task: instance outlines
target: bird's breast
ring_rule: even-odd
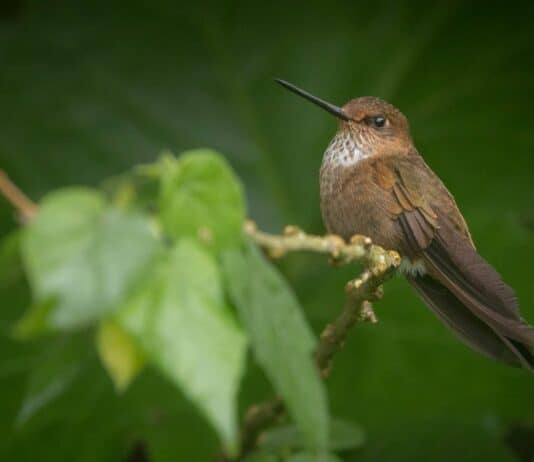
[[[388,212],[388,208],[390,199],[375,181],[374,158],[361,158],[356,160],[358,153],[346,154],[348,160],[344,159],[345,154],[341,151],[333,152],[336,145],[334,140],[325,153],[320,172],[321,213],[328,232],[339,235],[348,241],[354,234],[360,234],[370,237],[374,243],[390,249],[399,248],[400,230]],[[350,164],[349,159],[354,160]]]
[[[344,186],[345,180],[349,175],[354,176],[357,181],[358,164],[368,156],[349,131],[339,131],[330,142],[324,153],[320,173],[320,184],[321,206],[324,221],[327,228],[330,232],[334,232],[341,235],[340,222],[346,214],[342,202],[345,187]]]

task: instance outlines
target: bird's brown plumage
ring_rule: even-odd
[[[355,234],[369,235],[378,245],[397,250],[411,261],[423,262],[427,274],[407,275],[409,281],[426,303],[446,325],[474,349],[501,361],[534,369],[534,358],[530,350],[534,347],[534,329],[521,318],[513,290],[503,282],[499,274],[477,253],[466,223],[453,197],[442,182],[426,164],[413,145],[409,133],[404,133],[400,140],[393,127],[392,134],[381,139],[379,133],[354,134],[362,140],[359,149],[366,150],[365,143],[375,143],[370,155],[351,165],[337,165],[325,158],[321,170],[321,207],[325,224],[329,231],[347,238]],[[372,114],[383,113],[391,118],[390,126],[407,130],[404,116],[391,110],[390,104],[380,110],[380,102],[374,101],[368,108],[360,102],[352,107],[358,121]],[[363,130],[350,122],[342,122],[340,130]]]

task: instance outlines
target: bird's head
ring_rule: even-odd
[[[395,154],[406,154],[412,151],[413,144],[407,119],[401,111],[391,104],[379,98],[367,96],[350,100],[343,106],[339,107],[320,99],[289,83],[282,80],[276,80],[284,87],[310,101],[334,115],[340,120],[338,130],[325,154],[333,156],[342,164],[350,164],[365,158],[382,155]]]

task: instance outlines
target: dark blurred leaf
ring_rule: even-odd
[[[0,22],[9,22],[17,19],[22,13],[25,8],[26,0],[3,0],[0,4]]]
[[[237,448],[237,393],[244,365],[246,346],[245,335],[237,325],[230,310],[225,303],[219,270],[213,258],[193,239],[181,239],[140,291],[124,306],[119,315],[119,321],[134,336],[145,351],[148,359],[153,362],[198,405],[218,432],[228,451],[233,454]]]
[[[196,150],[183,153],[178,160],[170,156],[163,157],[161,161],[161,180],[160,217],[165,231],[171,236],[176,238],[187,235],[199,238],[218,249],[238,243],[241,239],[243,222],[245,217],[245,209],[242,186],[223,157],[211,150]]]
[[[330,451],[343,451],[356,448],[362,446],[365,442],[365,434],[359,426],[353,423],[337,419],[332,419],[330,423],[330,435],[328,447]],[[294,449],[303,449],[305,445],[301,435],[296,426],[290,424],[277,427],[267,431],[262,435],[260,444],[262,448],[278,451],[289,448]]]
[[[520,462],[532,462],[534,459],[534,425],[527,425],[519,423],[514,423],[506,430],[506,434],[504,436],[504,440],[507,446]]]
[[[7,286],[23,275],[22,261],[21,259],[20,250],[22,238],[22,230],[17,230],[7,236],[0,241],[0,288]]]
[[[23,256],[34,295],[37,302],[54,297],[58,305],[48,312],[45,321],[46,327],[63,329],[80,326],[101,316],[118,304],[143,274],[159,249],[159,243],[150,228],[148,219],[139,214],[124,212],[107,207],[101,194],[90,189],[63,189],[51,194],[45,198],[36,217],[25,231],[23,243]]]
[[[99,325],[96,336],[97,351],[104,366],[111,377],[117,391],[122,392],[128,387],[131,382],[144,366],[145,360],[144,356],[133,341],[128,333],[124,331],[122,327],[112,320],[102,320]]]
[[[315,344],[315,340],[292,290],[272,265],[268,263],[253,245],[248,245],[240,251],[236,250],[226,252],[223,257],[223,263],[231,297],[237,308],[250,336],[256,359],[264,369],[277,391],[283,398],[291,414],[301,431],[308,446],[323,449],[327,447],[328,433],[328,408],[325,390],[316,370],[312,355]]]
[[[142,442],[136,442],[130,450],[127,455],[123,460],[123,462],[150,462],[150,458],[148,452],[147,445]]]
[[[52,351],[47,351],[41,356],[30,374],[27,388],[24,400],[16,418],[17,424],[22,425],[62,394],[67,391],[83,367],[84,360],[87,356],[86,345],[79,339],[70,337],[64,339],[52,347]]]

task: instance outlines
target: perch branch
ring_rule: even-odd
[[[345,264],[359,261],[366,267],[359,277],[348,282],[345,287],[346,300],[343,309],[334,321],[328,324],[322,331],[315,354],[316,365],[322,377],[326,378],[331,370],[333,356],[341,349],[352,327],[358,322],[364,321],[377,322],[371,302],[380,299],[382,295],[381,284],[390,278],[400,263],[400,258],[397,252],[385,250],[379,246],[373,245],[370,238],[356,234],[347,244],[341,237],[334,235],[318,236],[308,235],[295,226],[287,226],[282,235],[269,234],[258,230],[254,222],[247,221],[244,228],[247,235],[257,244],[265,249],[272,258],[279,258],[293,251],[309,251],[329,255],[335,264]],[[241,453],[237,460],[241,460],[255,448],[263,430],[275,423],[285,412],[285,406],[279,397],[272,400],[251,406],[246,412],[241,429]],[[220,456],[219,461],[228,460]]]
[[[247,220],[244,227],[245,233],[257,244],[265,249],[272,258],[281,258],[289,252],[300,251],[309,251],[329,255],[335,264],[345,264],[357,261],[361,262],[366,266],[378,271],[384,267],[395,266],[399,255],[395,252],[387,251],[378,246],[374,245],[369,237],[358,235],[353,236],[348,244],[338,235],[315,236],[306,234],[296,226],[286,226],[282,235],[269,234],[258,230],[255,223]]]
[[[346,299],[344,308],[335,320],[323,329],[315,356],[317,366],[322,376],[326,378],[330,372],[333,357],[342,347],[352,327],[358,322],[367,321],[376,323],[377,319],[372,307],[371,301],[379,300],[382,295],[381,284],[390,278],[398,264],[385,268],[376,273],[371,269],[365,269],[359,277],[348,282],[345,287]]]
[[[37,205],[30,199],[13,183],[5,172],[0,169],[0,192],[6,199],[16,210],[22,222],[26,222],[32,219],[37,210]]]

